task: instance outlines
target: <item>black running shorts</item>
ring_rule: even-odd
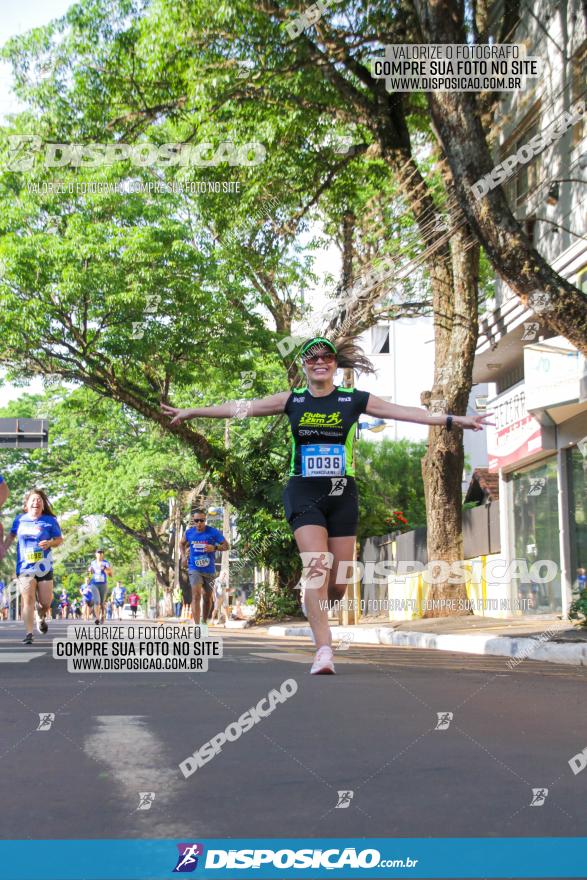
[[[286,518],[293,531],[304,525],[319,525],[327,529],[329,537],[344,537],[356,535],[358,519],[358,498],[355,479],[349,476],[343,477],[309,477],[295,476],[290,478],[284,490],[283,497]]]

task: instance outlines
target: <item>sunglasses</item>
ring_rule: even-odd
[[[199,518],[201,519],[193,519],[192,522],[196,523],[201,522],[205,522],[205,519],[203,519]]]
[[[330,364],[335,361],[335,357],[334,353],[329,352],[325,352],[320,354],[305,356],[303,359],[304,363],[312,365],[317,364],[319,360],[326,364]]]

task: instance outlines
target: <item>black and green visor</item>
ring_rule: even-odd
[[[303,344],[299,355],[303,358],[310,349],[324,346],[328,347],[336,356],[337,352],[335,345],[328,339],[321,337],[316,337],[307,341]]]

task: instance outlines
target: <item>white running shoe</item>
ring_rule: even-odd
[[[311,674],[335,674],[335,670],[333,660],[333,654],[331,646],[322,646],[317,652],[311,668]]]

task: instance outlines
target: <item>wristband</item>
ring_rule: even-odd
[[[448,415],[446,419],[446,427],[447,431],[451,431],[452,430],[453,416],[449,415]]]

